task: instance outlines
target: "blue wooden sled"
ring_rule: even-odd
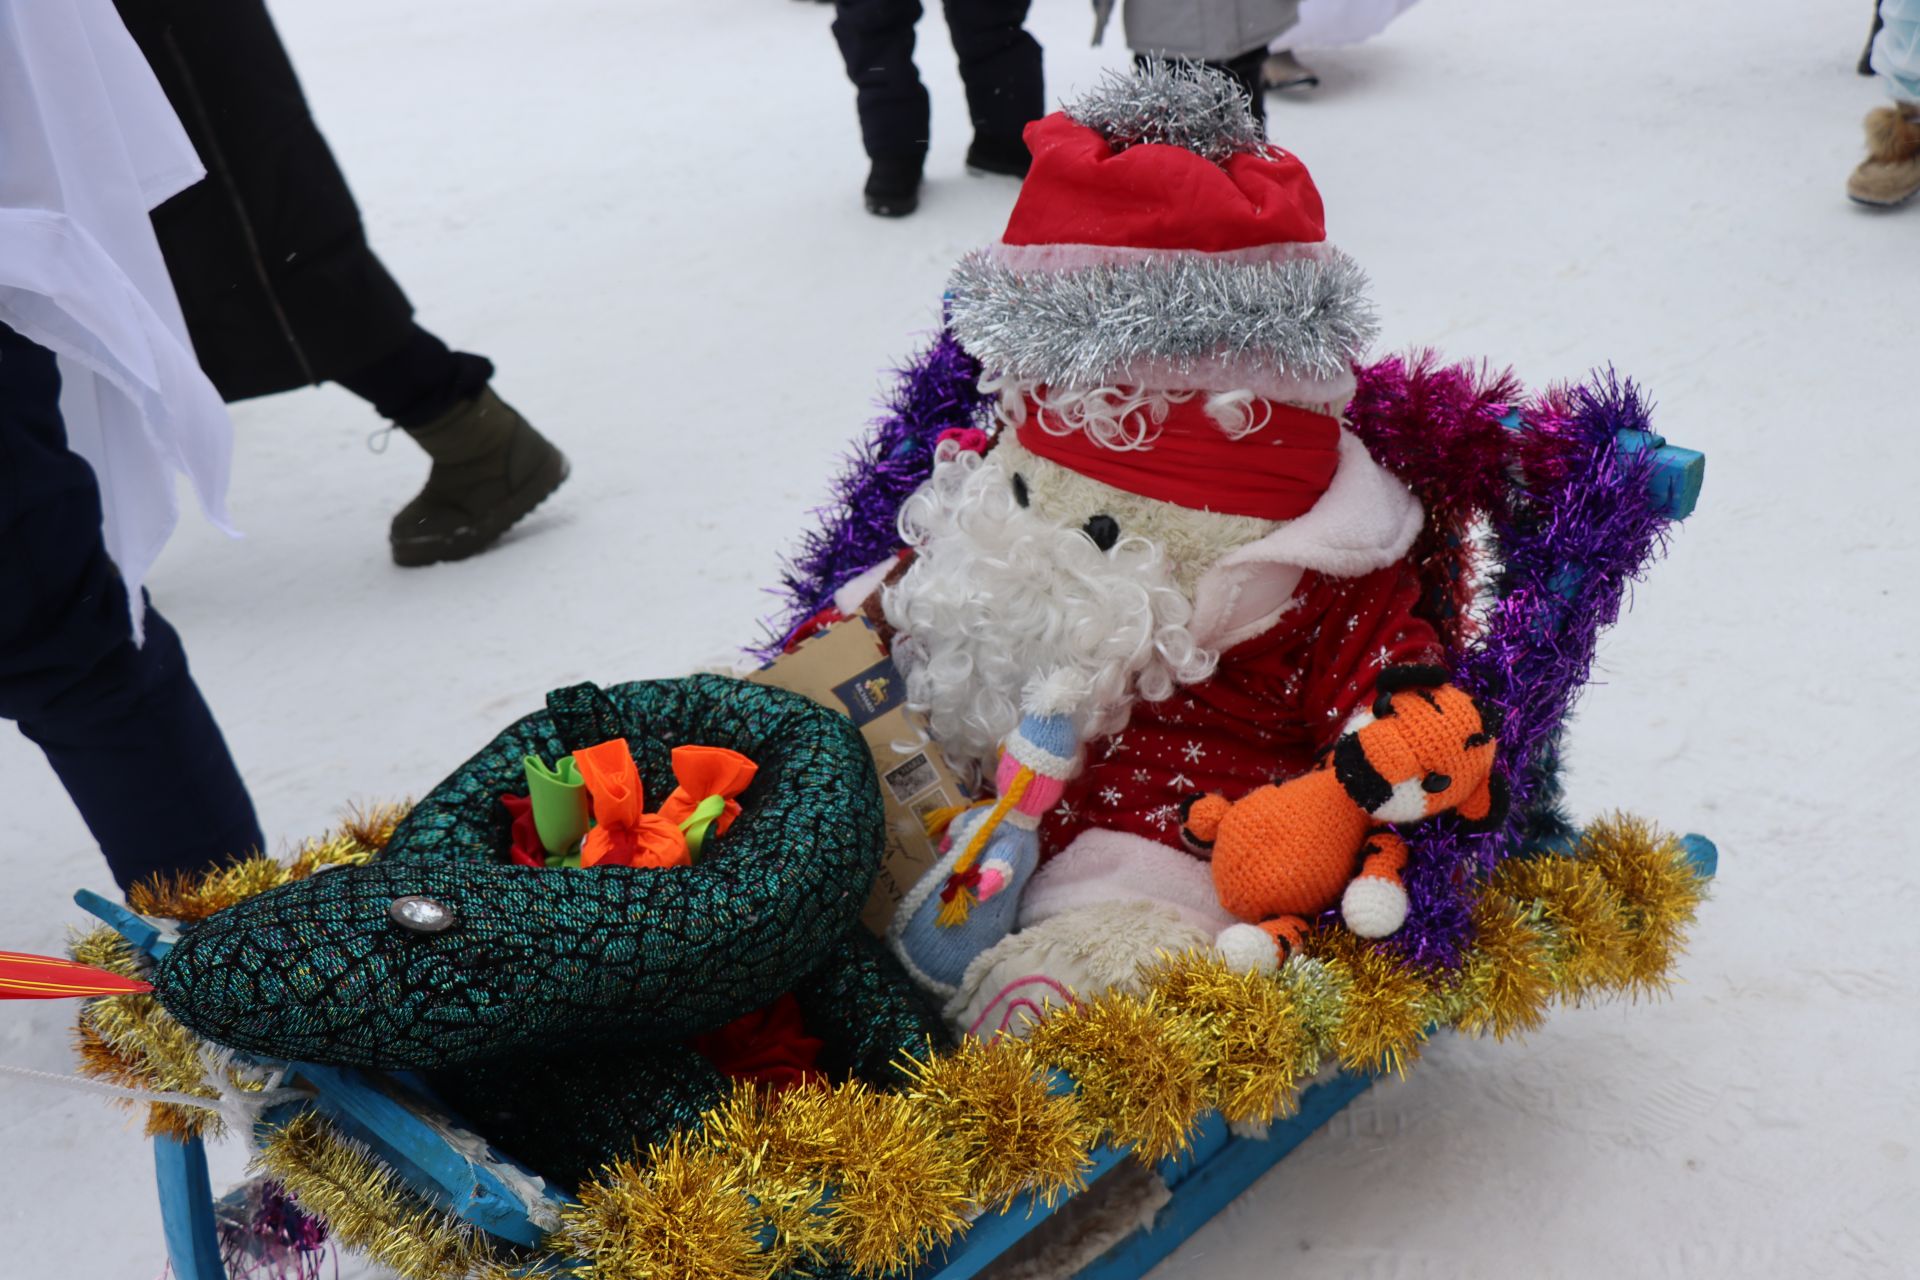
[[[489,1149],[481,1160],[455,1147],[446,1136],[457,1125],[407,1076],[290,1062],[287,1081],[314,1090],[313,1107],[384,1160],[416,1193],[488,1234],[515,1245],[536,1246],[568,1202],[507,1156]],[[1366,1089],[1372,1078],[1343,1070],[1304,1089],[1296,1113],[1275,1123],[1261,1139],[1234,1135],[1216,1112],[1203,1117],[1186,1152],[1159,1163],[1155,1171],[1172,1194],[1148,1227],[1134,1231],[1077,1272],[1075,1280],[1137,1280]],[[154,1138],[157,1183],[168,1255],[177,1280],[228,1280],[219,1249],[216,1205],[202,1141]],[[965,1235],[915,1269],[915,1276],[971,1280],[1045,1222],[1056,1211],[1032,1194],[975,1221]],[[1622,447],[1656,455],[1651,481],[1665,513],[1677,522],[1693,512],[1703,483],[1704,456],[1644,431],[1622,432]],[[120,932],[138,953],[156,959],[172,944],[159,926],[100,896],[84,890],[75,896],[79,905]],[[1710,877],[1718,870],[1716,846],[1702,835],[1687,835],[1681,843],[1700,874]],[[1125,1148],[1103,1147],[1094,1152],[1089,1183],[1112,1170],[1127,1156]],[[263,1123],[275,1127],[291,1113],[271,1110]]]

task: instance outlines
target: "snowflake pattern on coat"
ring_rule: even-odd
[[[1413,613],[1420,591],[1414,571],[1402,562],[1354,579],[1306,574],[1291,606],[1271,629],[1225,653],[1214,676],[1158,702],[1139,702],[1124,729],[1088,747],[1086,766],[1042,826],[1042,857],[1055,855],[1086,829],[1115,829],[1181,849],[1179,811],[1183,799],[1214,790],[1235,798],[1264,784],[1303,773],[1331,746],[1353,712],[1370,701],[1379,670],[1398,663],[1444,663],[1444,648],[1431,626]]]

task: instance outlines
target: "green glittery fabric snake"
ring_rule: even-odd
[[[575,1185],[601,1166],[689,1128],[724,1098],[731,1085],[701,1056],[676,1043],[547,1055],[514,1055],[429,1074],[430,1084],[478,1133],[534,1170],[566,1186]],[[945,1033],[927,1000],[878,940],[857,927],[795,991],[808,1030],[825,1042],[818,1066],[834,1079],[856,1076],[881,1087],[896,1082],[900,1060],[946,1043]]]
[[[936,1014],[857,921],[883,849],[883,810],[868,751],[851,721],[798,695],[716,675],[611,686],[580,685],[548,695],[548,708],[509,727],[416,805],[375,863],[322,873],[252,898],[187,929],[152,974],[158,996],[175,1019],[212,1041],[267,1058],[428,1072],[434,1087],[484,1134],[543,1173],[571,1182],[598,1164],[687,1124],[718,1096],[721,1078],[679,1041],[719,1027],[792,990],[812,1033],[826,1040],[827,1070],[885,1083],[898,1056],[945,1039]],[[691,744],[731,747],[760,765],[739,817],[692,868],[530,868],[504,863],[510,820],[497,797],[525,791],[523,757],[551,759],[619,735],[626,738],[649,798],[672,791],[671,748]],[[426,896],[453,912],[454,925],[440,933],[413,932],[389,915],[394,900]]]

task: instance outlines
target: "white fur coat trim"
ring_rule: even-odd
[[[1272,628],[1291,604],[1302,575],[1309,570],[1336,577],[1357,577],[1385,567],[1407,554],[1425,519],[1420,503],[1400,481],[1373,460],[1357,437],[1342,427],[1337,469],[1329,489],[1307,514],[1286,523],[1266,537],[1229,552],[1205,572],[1196,584],[1191,630],[1197,644],[1223,652]]]
[[[833,606],[844,615],[850,617],[859,611],[862,606],[883,584],[885,579],[898,563],[901,556],[897,552],[857,575],[837,588],[832,597]]]
[[[1059,914],[1041,923],[1011,933],[973,959],[961,980],[960,992],[945,1005],[944,1015],[956,1033],[990,1040],[1001,1033],[1022,1037],[1053,1009],[1070,1003],[1079,995],[1088,995],[1115,988],[1137,991],[1140,964],[1161,951],[1172,954],[1210,947],[1213,936],[1186,922],[1175,909],[1133,901],[1105,903]]]
[[[1022,896],[1017,925],[1023,929],[1070,910],[1110,902],[1144,902],[1171,907],[1183,919],[1210,938],[1237,921],[1219,903],[1208,864],[1171,847],[1132,834],[1103,829],[1087,830],[1034,874]]]

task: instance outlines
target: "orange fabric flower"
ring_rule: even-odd
[[[645,812],[643,784],[625,738],[617,738],[571,754],[592,802],[594,825],[582,840],[580,865],[584,868],[605,865],[659,868],[689,866],[693,863],[687,826],[702,803],[716,796],[726,802],[712,830],[723,834],[741,810],[736,796],[745,790],[757,772],[757,764],[742,754],[720,747],[680,746],[672,751],[672,765],[678,786],[656,813]]]
[[[687,841],[678,824],[660,814],[645,813],[643,785],[625,739],[616,738],[572,754],[592,801],[595,826],[586,833],[581,846],[581,867],[609,865],[660,868],[692,865]]]
[[[672,767],[679,786],[661,806],[660,814],[677,824],[684,823],[703,800],[716,795],[725,799],[725,806],[714,828],[714,834],[723,834],[740,812],[737,796],[749,786],[757,772],[757,764],[746,756],[725,748],[694,745],[675,747],[671,754]]]

